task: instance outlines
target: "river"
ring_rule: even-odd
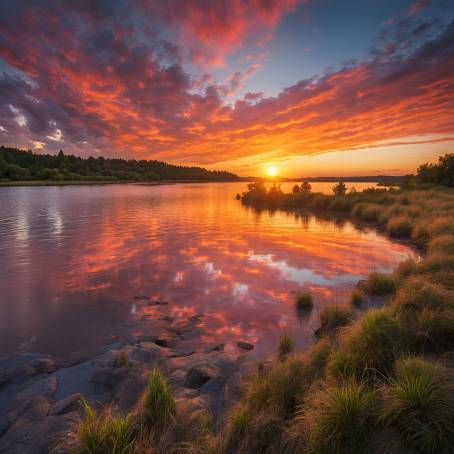
[[[348,302],[352,287],[372,270],[389,271],[400,261],[414,253],[407,246],[393,242],[373,229],[359,229],[347,220],[318,218],[312,215],[298,216],[281,211],[258,211],[243,206],[234,197],[245,189],[245,183],[204,183],[206,184],[140,185],[17,187],[0,188],[0,355],[19,349],[62,355],[81,349],[93,351],[115,332],[118,325],[146,315],[180,318],[202,313],[206,342],[219,341],[233,346],[238,339],[255,343],[254,354],[265,355],[275,351],[278,338],[284,330],[290,334],[298,347],[312,341],[320,309],[326,304],[340,304]],[[295,293],[303,288],[312,290],[316,304],[311,315],[301,320],[294,310]],[[152,307],[136,297],[142,295],[166,301],[169,305]],[[313,190],[328,192],[332,184],[313,183]],[[373,185],[369,184],[353,184],[358,190]]]

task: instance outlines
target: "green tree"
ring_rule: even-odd
[[[309,182],[303,181],[300,188],[300,192],[305,193],[310,193],[311,191],[311,186]]]
[[[332,189],[334,195],[340,195],[342,196],[346,194],[347,188],[344,182],[341,181],[334,185]]]

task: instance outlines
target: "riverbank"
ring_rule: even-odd
[[[92,408],[102,412],[114,407],[116,412],[135,414],[139,409],[150,371],[159,368],[165,376],[177,409],[189,418],[203,411],[211,416],[213,424],[221,424],[226,411],[239,396],[241,380],[251,372],[251,363],[245,354],[251,346],[239,342],[239,347],[224,352],[224,344],[202,345],[199,339],[206,334],[203,328],[203,313],[177,321],[167,316],[153,318],[146,317],[136,322],[127,322],[131,334],[126,337],[107,340],[97,355],[90,357],[83,351],[73,353],[67,357],[59,358],[50,355],[21,352],[0,358],[0,452],[67,452],[75,440],[67,438],[69,433],[75,433],[80,422],[86,415],[84,408]],[[111,452],[102,450],[102,445],[97,452]]]
[[[349,213],[353,219],[379,227],[390,237],[411,242],[424,254],[421,261],[408,260],[399,265],[393,274],[387,275],[372,272],[367,282],[361,282],[352,297],[352,305],[361,305],[365,294],[378,294],[385,298],[385,306],[370,310],[355,318],[348,307],[328,309],[321,317],[325,330],[318,343],[305,351],[294,354],[265,374],[259,374],[252,380],[237,410],[232,414],[224,436],[227,440],[228,452],[305,452],[314,453],[337,452],[452,452],[454,448],[454,361],[454,190],[443,187],[408,190],[370,190],[360,193],[326,196],[320,194],[298,193],[284,194],[277,188],[265,191],[261,185],[254,185],[242,198],[242,202],[258,209],[281,209],[297,212],[321,209],[335,213]],[[250,430],[241,436],[239,416]],[[274,434],[272,438],[267,437],[268,430]]]

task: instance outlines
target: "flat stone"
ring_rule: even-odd
[[[37,420],[30,419],[26,416],[19,418],[9,429],[0,440],[0,452],[11,454],[33,454],[53,452],[57,445],[64,442],[63,434],[70,430],[79,416],[74,412],[59,416],[49,416],[41,418]],[[55,452],[68,452],[68,450],[63,449]]]
[[[32,365],[35,370],[36,374],[52,373],[56,371],[58,367],[57,362],[53,359],[45,357],[46,358],[40,358],[35,362]]]
[[[195,352],[195,350],[189,348],[187,349],[182,349],[174,351],[167,355],[165,356],[168,358],[186,357],[189,356],[193,355]]]
[[[127,375],[127,371],[122,368],[117,368],[101,367],[93,373],[94,374],[90,377],[90,381],[95,384],[100,385],[106,388],[111,389],[115,389],[118,385],[125,377]]]
[[[250,350],[254,349],[254,345],[248,342],[244,341],[238,341],[237,344],[238,347],[249,351]]]
[[[53,404],[49,412],[49,415],[57,415],[67,413],[75,410],[80,407],[80,402],[84,397],[79,393],[75,393]]]
[[[88,360],[89,358],[88,353],[82,350],[78,350],[73,352],[69,355],[63,358],[60,362],[60,367],[63,368],[72,367],[82,363]]]
[[[160,361],[163,357],[159,347],[154,344],[150,344],[155,348],[139,348],[139,347],[128,349],[128,357],[132,360],[147,364],[147,365],[154,364]]]
[[[58,379],[54,376],[50,376],[43,378],[39,379],[33,382],[16,395],[20,399],[25,399],[30,398],[35,396],[39,396],[52,397],[57,390],[58,384]]]
[[[214,344],[210,344],[205,348],[205,352],[207,353],[215,351],[224,351],[224,344],[222,343],[218,343],[220,344],[212,343]]]

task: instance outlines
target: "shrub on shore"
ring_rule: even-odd
[[[357,288],[353,290],[351,297],[351,303],[355,306],[357,306],[361,304],[364,300],[365,294],[364,296],[364,291],[358,288]]]
[[[162,374],[159,368],[155,367],[149,374],[146,392],[143,400],[142,409],[142,417],[144,425],[152,432],[157,435],[167,428],[175,413],[176,409],[172,394],[166,380]]]
[[[329,334],[335,331],[340,327],[348,325],[353,319],[353,314],[349,309],[334,305],[328,305],[323,308],[320,315],[320,320],[321,324],[320,331],[321,335]]]
[[[450,255],[454,255],[454,235],[443,234],[443,235],[436,237],[428,243],[428,254],[437,254]]]
[[[281,361],[284,361],[287,357],[293,350],[293,342],[289,335],[286,332],[281,335],[279,342],[278,349],[278,354]]]
[[[410,238],[412,234],[413,226],[411,220],[406,216],[402,216],[390,219],[387,224],[386,230],[388,234],[392,237],[399,238]]]
[[[376,423],[377,401],[376,392],[364,385],[353,381],[349,381],[339,384],[326,385],[311,395],[304,406],[301,414],[295,418],[291,431],[297,436],[299,431],[303,433],[301,439],[305,441],[304,451],[311,453],[352,452],[365,452],[368,439]]]
[[[396,289],[396,281],[393,275],[389,274],[385,274],[376,272],[372,272],[369,276],[368,283],[368,288],[370,293],[381,296],[391,295]]]
[[[412,351],[413,347],[413,339],[399,321],[392,313],[389,308],[382,308],[380,309],[372,309],[365,313],[363,317],[350,326],[346,328],[341,340],[341,347],[354,363],[355,370],[362,376],[377,376],[389,374],[392,369],[395,359]]]
[[[377,222],[383,210],[382,206],[377,204],[363,203],[359,203],[354,206],[352,213],[355,217],[364,221],[371,222]]]
[[[452,372],[443,366],[415,357],[401,360],[396,363],[396,376],[383,389],[384,404],[382,417],[386,424],[396,426],[402,435],[408,447],[417,452],[441,452],[446,453],[454,451],[454,392]]]
[[[296,307],[297,310],[300,311],[309,310],[313,308],[313,298],[310,292],[306,291],[305,292],[301,292],[297,293],[295,301]]]
[[[134,443],[136,436],[136,430],[132,415],[123,416],[114,412],[111,407],[107,407],[99,414],[85,401],[83,401],[84,414],[78,426],[75,438],[74,452],[97,454],[111,453],[126,454],[134,452]]]

